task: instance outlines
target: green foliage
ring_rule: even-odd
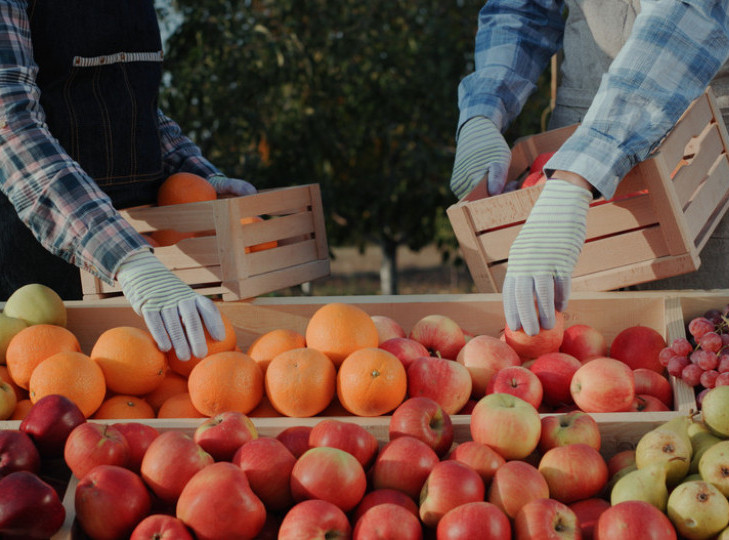
[[[175,0],[173,6],[182,19],[166,44],[166,85],[161,96],[162,106],[200,146],[207,157],[229,176],[250,179],[259,189],[314,182],[321,184],[331,245],[405,245],[416,250],[437,240],[446,249],[455,245],[444,211],[455,200],[448,187],[454,154],[454,136],[458,118],[457,89],[460,79],[473,69],[473,48],[480,0],[441,1],[341,0],[334,2],[322,0]],[[530,131],[539,131],[540,105]]]

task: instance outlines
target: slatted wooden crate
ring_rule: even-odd
[[[248,196],[162,207],[143,207],[122,211],[123,216],[141,233],[148,234],[157,231],[170,229],[186,233],[195,233],[195,237],[183,239],[173,245],[155,248],[155,253],[164,264],[199,293],[209,295],[221,295],[224,301],[250,298],[327,276],[330,270],[328,249],[320,190],[318,184],[311,184],[264,191]],[[83,299],[122,299],[119,286],[110,286],[88,273],[82,272]],[[263,216],[263,221],[243,224],[240,219]],[[259,250],[255,246],[266,244],[275,247]]]
[[[729,137],[713,94],[709,90],[691,105],[653,154],[630,171],[620,184],[614,199],[594,201],[588,213],[586,241],[573,273],[572,290],[605,291],[691,272],[699,268],[701,250],[729,206]],[[483,199],[483,185],[448,209],[448,216],[471,274],[479,292],[501,292],[508,263],[509,249],[542,190],[542,186],[530,187]],[[569,126],[523,139],[513,147],[509,180],[522,177],[538,155],[557,150],[577,127]]]

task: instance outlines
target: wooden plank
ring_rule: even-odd
[[[488,254],[476,233],[477,229],[472,221],[470,207],[462,203],[458,203],[448,208],[447,213],[459,243],[461,254],[466,262],[472,277],[479,291],[484,292],[499,292],[489,268]]]
[[[729,178],[729,163],[725,154],[718,159],[701,188],[688,207],[685,212],[686,219],[691,237],[698,252],[702,249],[718,223],[724,215],[729,204],[729,191],[727,187],[727,178]]]

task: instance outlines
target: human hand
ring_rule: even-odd
[[[544,188],[517,237],[510,249],[507,270],[502,292],[506,324],[514,331],[522,327],[527,335],[536,335],[540,328],[551,329],[555,323],[555,309],[562,312],[566,307],[570,292],[572,274],[586,237],[586,217],[592,197],[591,191],[563,180],[553,179],[547,181]],[[538,320],[535,308],[535,295],[538,313]]]
[[[222,195],[243,196],[257,193],[256,188],[250,183],[244,180],[229,178],[222,175],[215,175],[207,179],[208,181],[215,189],[218,195]]]
[[[184,361],[190,359],[190,353],[199,358],[207,356],[207,345],[204,331],[205,327],[213,339],[222,340],[226,334],[221,314],[212,300],[195,292],[169,270],[150,252],[134,253],[126,258],[120,266],[117,277],[124,294],[137,314],[142,315],[149,330],[160,349],[165,352],[173,348],[178,358]]]
[[[458,139],[454,167],[450,183],[451,190],[459,199],[471,192],[488,172],[488,180],[487,185],[489,195],[495,195],[503,192],[506,182],[511,156],[511,152],[505,140],[496,125],[489,118],[478,116],[467,121],[461,129]]]

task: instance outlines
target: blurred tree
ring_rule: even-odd
[[[379,244],[384,255],[381,273],[382,293],[397,294],[397,247],[404,245],[416,251],[436,241],[446,259],[456,246],[444,212],[455,200],[448,187],[454,153],[454,136],[458,118],[457,89],[460,79],[473,69],[473,47],[478,13],[483,0],[425,0],[418,2],[384,0],[328,2],[324,0],[172,0],[172,9],[181,20],[167,40],[162,105],[227,175],[251,180],[260,189],[315,182],[321,185],[330,246]],[[531,132],[538,132],[541,110],[548,100],[548,95],[523,115],[531,125]],[[172,11],[162,10],[163,19]]]

